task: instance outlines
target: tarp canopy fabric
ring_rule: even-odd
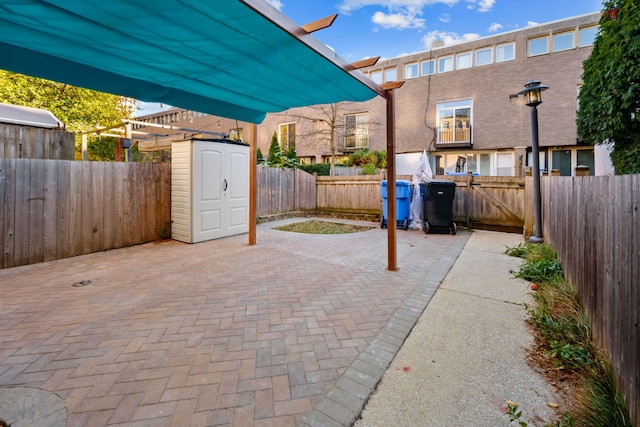
[[[161,102],[183,108],[259,124],[267,113],[283,111],[294,107],[343,101],[364,101],[384,93],[381,88],[340,58],[335,53],[263,0],[108,0],[69,1],[65,0],[8,0],[0,2],[0,68],[7,70],[151,102]]]

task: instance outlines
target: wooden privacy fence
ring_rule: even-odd
[[[456,188],[453,206],[453,214],[454,220],[470,229],[485,227],[499,227],[505,229],[520,229],[524,226],[527,213],[525,209],[525,178],[512,176],[474,176],[470,175],[464,176],[435,176],[434,179],[450,180],[456,182]]]
[[[84,162],[53,160],[0,159],[0,198],[2,205],[0,212],[0,242],[3,268],[52,260],[152,241],[168,235],[170,223],[170,164]]]
[[[317,177],[317,210],[322,211],[353,213],[380,214],[381,208],[380,179],[380,175],[362,175],[358,176],[327,176]]]
[[[633,425],[640,426],[640,343],[639,339],[640,297],[640,174],[609,177],[543,177],[541,184],[543,215],[543,237],[557,250],[567,278],[576,286],[590,319],[594,337],[608,353],[611,358],[618,382],[628,407]]]
[[[256,215],[261,216],[303,210],[316,210],[316,176],[307,173],[298,169],[290,169],[258,167],[256,175],[257,197]]]
[[[0,158],[50,159],[67,160],[73,160],[75,149],[75,137],[73,133],[63,131],[8,124],[0,124]]]

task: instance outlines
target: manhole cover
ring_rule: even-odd
[[[36,426],[59,427],[65,427],[67,415],[66,408],[62,399],[53,393],[43,390],[33,388],[19,387],[0,387],[0,413],[2,417],[0,424],[1,427],[31,427]]]

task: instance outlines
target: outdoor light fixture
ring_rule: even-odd
[[[526,105],[531,107],[532,148],[533,166],[532,170],[534,193],[534,233],[529,239],[529,243],[543,243],[542,230],[541,205],[540,178],[539,156],[538,135],[538,125],[537,106],[542,103],[541,92],[549,88],[537,80],[531,80],[525,84],[524,88],[518,93],[525,96]]]

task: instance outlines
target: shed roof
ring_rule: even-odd
[[[7,123],[52,129],[59,128],[63,128],[64,126],[54,114],[47,110],[29,107],[0,103],[0,123]]]
[[[384,93],[380,87],[339,57],[330,49],[263,0],[154,0],[88,0],[71,2],[66,0],[8,0],[0,3],[0,68],[151,102],[163,102],[180,107],[255,123],[261,122],[267,113],[282,111],[293,107],[342,101],[363,101]]]

